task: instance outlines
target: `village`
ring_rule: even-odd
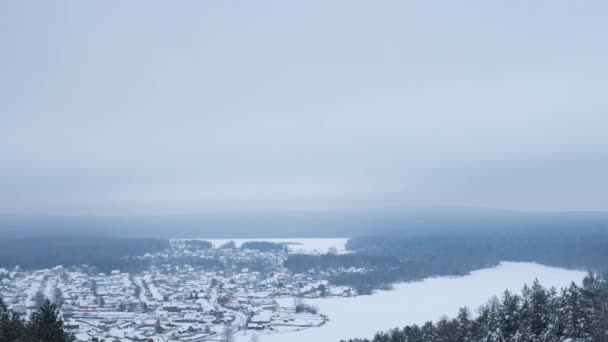
[[[13,270],[0,269],[0,296],[11,309],[27,318],[47,298],[60,307],[65,327],[73,333],[77,341],[155,341],[223,341],[236,334],[253,336],[307,329],[325,324],[328,319],[319,308],[306,304],[306,299],[312,298],[356,295],[355,290],[344,286],[331,286],[323,273],[290,274],[282,265],[289,252],[286,248],[252,249],[227,246],[210,248],[203,244],[172,241],[170,249],[152,254],[148,253],[132,261],[140,270],[129,272],[118,270],[99,272],[97,268],[85,265],[74,267],[57,266],[51,269],[28,271],[17,268]]]

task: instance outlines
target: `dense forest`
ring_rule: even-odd
[[[373,234],[354,236],[346,246],[353,253],[346,255],[290,255],[284,265],[293,273],[302,273],[312,269],[329,272],[331,284],[348,285],[356,287],[359,293],[369,293],[374,289],[387,287],[394,282],[416,280],[431,276],[462,275],[474,270],[495,265],[502,261],[529,261],[551,266],[591,270],[603,274],[608,273],[608,227],[605,214],[568,215],[562,214],[548,215],[496,212],[464,212],[458,211],[442,217],[435,217],[429,214],[414,216],[394,221],[395,226],[386,230],[379,230]],[[136,272],[148,267],[150,262],[135,257],[169,248],[168,239],[116,238],[93,236],[42,236],[0,239],[0,266],[9,268],[17,266],[27,269],[45,268],[60,265],[66,266],[88,264],[103,273],[116,269],[126,272]],[[209,258],[186,258],[182,260],[163,260],[173,264],[186,262],[192,265],[207,266],[211,269],[221,269],[224,265]],[[243,243],[241,248],[267,251],[284,249],[286,244],[256,241]],[[186,247],[190,249],[206,249],[212,246],[208,241],[189,240]],[[364,269],[364,272],[334,272],[349,268]],[[228,243],[221,248],[236,248],[235,243]],[[255,270],[263,270],[265,265],[252,265]],[[416,230],[412,225],[420,225]]]
[[[309,270],[322,271],[328,273],[327,278],[333,285],[347,285],[356,288],[359,294],[370,294],[374,289],[390,287],[392,283],[403,281],[413,281],[432,276],[453,276],[464,275],[474,270],[495,265],[498,262],[489,262],[482,260],[469,259],[465,260],[457,258],[440,262],[434,258],[423,258],[407,259],[389,255],[373,255],[361,253],[353,253],[338,255],[331,254],[317,255],[305,255],[301,254],[289,255],[283,266],[293,273],[304,273]]]
[[[431,208],[416,210],[334,213],[236,215],[232,216],[214,215],[199,217],[39,217],[32,218],[0,217],[0,267],[13,267],[18,265],[26,269],[46,268],[61,264],[66,266],[86,264],[95,266],[104,272],[114,269],[133,272],[140,268],[139,262],[131,257],[168,248],[168,241],[156,237],[208,237],[237,238],[267,236],[278,237],[352,237],[347,248],[361,255],[392,257],[388,267],[377,267],[372,285],[401,280],[411,280],[421,276],[465,274],[471,270],[494,265],[501,261],[532,261],[554,266],[590,269],[605,272],[608,258],[608,213],[540,213],[477,209],[450,209]],[[276,250],[285,247],[281,244],[252,242],[242,247],[263,250]],[[289,264],[295,269],[307,264],[322,264],[326,261],[301,258]],[[191,242],[189,248],[199,249],[211,247],[207,241]],[[345,258],[342,267],[355,267],[360,262]],[[392,275],[394,261],[399,261],[398,276]],[[227,244],[226,248],[235,248],[234,244]],[[354,283],[367,280],[353,279]],[[348,278],[359,278],[356,274]]]
[[[139,258],[147,253],[153,253],[170,248],[169,240],[157,239],[136,239],[80,236],[82,237],[47,237],[0,240],[0,268],[11,268],[18,266],[24,269],[35,269],[48,268],[60,265],[67,267],[86,265],[96,272],[103,272],[108,273],[112,270],[118,270],[131,273],[147,270],[151,264],[151,260]],[[172,256],[161,258],[164,263],[172,265],[182,265],[186,264],[206,267],[210,270],[223,270],[227,266],[217,259],[182,255],[178,258]],[[264,251],[281,251],[286,249],[286,244],[260,241],[244,242],[240,248]],[[182,247],[191,250],[206,250],[213,246],[209,241],[201,240],[183,240]],[[249,262],[242,262],[237,266],[259,271],[263,270],[266,266],[256,260]],[[219,248],[226,248],[237,249],[235,243],[231,241]]]
[[[397,281],[411,281],[433,276],[464,275],[474,270],[497,265],[500,261],[516,261],[535,262],[546,265],[575,269],[591,270],[600,274],[608,274],[608,229],[600,224],[596,227],[577,230],[569,226],[517,228],[509,230],[467,230],[456,232],[432,232],[411,234],[399,233],[352,238],[347,242],[347,249],[353,253],[344,255],[290,255],[285,263],[286,268],[295,273],[303,273],[309,270],[326,271],[331,274],[329,280],[336,285],[347,285],[355,287],[359,293],[370,293],[373,289],[384,288]],[[342,272],[349,268],[363,269],[363,272]]]
[[[137,267],[136,262],[131,257],[154,252],[169,248],[169,241],[160,239],[136,239],[81,236],[83,237],[45,237],[14,239],[0,239],[0,267],[12,268],[19,265],[22,269],[37,269],[53,267],[59,265],[69,266],[86,264],[97,267],[100,271],[107,272],[116,269],[123,271],[130,271]]]
[[[501,298],[493,298],[478,310],[478,314],[475,318],[466,307],[461,308],[456,318],[451,319],[443,318],[436,323],[428,322],[421,326],[413,325],[378,333],[371,339],[352,339],[348,342],[565,342],[608,342],[608,289],[605,281],[591,275],[584,279],[582,287],[573,283],[559,292],[552,288],[547,290],[536,281],[531,287],[525,286],[520,295],[505,291]]]
[[[37,237],[52,234],[56,236],[77,236],[88,235],[129,238],[210,238],[227,239],[270,237],[278,238],[361,237],[375,235],[402,235],[413,236],[432,233],[511,231],[515,229],[528,230],[569,230],[590,231],[608,228],[608,212],[575,212],[555,213],[514,211],[478,208],[438,208],[432,207],[391,210],[316,211],[296,212],[271,212],[211,213],[195,216],[64,216],[11,217],[0,216],[0,233],[6,239]]]
[[[70,342],[75,340],[72,334],[65,330],[57,306],[49,301],[48,299],[32,314],[27,322],[20,319],[20,317],[11,310],[7,308],[0,297],[0,341],[5,342]]]
[[[241,246],[241,249],[246,249],[262,251],[279,251],[286,250],[287,248],[285,244],[281,243],[276,243],[264,241],[246,241],[248,242],[244,242]]]
[[[370,255],[388,255],[410,260],[434,260],[440,264],[468,264],[474,260],[489,264],[501,261],[530,261],[552,266],[581,269],[590,269],[602,273],[608,271],[608,227],[597,229],[568,229],[531,227],[528,229],[500,230],[448,233],[449,232],[413,236],[404,234],[370,236],[353,238],[346,244],[349,250]]]
[[[212,248],[213,246],[211,242],[203,240],[185,240],[183,243],[185,248],[193,250],[208,249]]]

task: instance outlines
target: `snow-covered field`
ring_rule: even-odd
[[[503,262],[498,267],[476,271],[467,276],[430,278],[420,282],[396,284],[393,291],[379,291],[370,296],[346,297],[309,300],[306,303],[317,305],[322,313],[329,316],[330,321],[321,327],[308,329],[296,332],[259,336],[259,342],[308,342],[312,341],[325,342],[334,342],[355,337],[372,337],[375,332],[414,323],[419,324],[429,320],[435,321],[445,314],[449,317],[454,317],[459,307],[464,306],[474,309],[485,303],[490,297],[501,294],[505,289],[519,292],[525,283],[529,284],[536,278],[545,286],[565,287],[572,281],[580,283],[586,273],[581,271],[574,271],[557,268],[547,267],[532,263],[523,263]],[[250,341],[251,333],[244,337],[240,332],[236,337],[238,342]]]
[[[253,241],[263,241],[277,243],[287,243],[290,252],[297,253],[315,254],[320,253],[327,253],[330,248],[334,248],[339,253],[346,253],[346,243],[350,238],[252,238],[250,239],[200,239],[211,242],[215,247],[219,247],[230,241],[234,241],[237,247],[240,247],[244,242]]]

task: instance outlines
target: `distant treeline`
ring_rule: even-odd
[[[520,228],[510,230],[492,231],[431,232],[414,234],[400,233],[363,237],[355,237],[348,241],[347,249],[355,253],[343,255],[290,255],[285,265],[291,272],[302,273],[310,269],[325,271],[341,268],[367,268],[367,273],[340,272],[329,278],[332,283],[338,285],[349,285],[358,289],[360,293],[367,293],[374,289],[386,287],[394,282],[418,280],[430,276],[463,275],[477,269],[494,266],[501,261],[515,261],[536,262],[544,265],[578,269],[591,270],[600,274],[608,274],[608,229],[600,227],[576,230],[572,229],[540,227],[530,227],[526,229]]]
[[[433,276],[464,275],[473,270],[494,265],[497,263],[488,263],[482,260],[468,259],[461,259],[450,262],[438,262],[433,258],[406,259],[394,256],[384,255],[374,255],[357,253],[338,255],[329,254],[321,255],[304,255],[298,254],[289,256],[284,265],[288,270],[294,273],[303,273],[311,269],[330,272],[328,279],[333,285],[345,285],[355,287],[360,295],[371,293],[374,289],[387,288],[393,283],[401,281],[413,281]]]
[[[565,229],[589,231],[608,227],[608,212],[576,212],[560,213],[526,212],[474,208],[416,208],[418,209],[333,211],[271,212],[211,213],[193,216],[70,216],[0,217],[0,236],[5,239],[23,238],[51,234],[66,236],[79,235],[92,235],[112,237],[147,238],[200,238],[217,239],[258,238],[262,236],[279,238],[354,237],[384,234],[399,234],[404,233],[410,236],[424,235],[429,233],[503,231],[518,229],[532,230]]]
[[[382,268],[395,269],[399,268],[401,264],[398,258],[390,256],[381,256],[354,254],[345,254],[341,255],[329,254],[317,255],[299,254],[289,255],[284,264],[292,273],[303,273],[311,269],[325,270],[342,268],[346,269],[351,268]]]
[[[18,266],[24,269],[32,269],[49,268],[59,265],[68,266],[84,264],[97,267],[100,271],[105,272],[115,269],[127,271],[136,266],[136,261],[131,257],[159,251],[169,247],[169,241],[160,239],[139,239],[96,237],[34,237],[21,239],[0,239],[0,267],[12,268]]]
[[[170,248],[169,240],[159,239],[136,239],[80,236],[82,237],[44,237],[0,240],[0,268],[13,268],[17,265],[23,269],[37,269],[54,267],[60,265],[67,267],[85,265],[91,266],[93,271],[107,273],[113,270],[119,270],[123,272],[138,272],[146,270],[152,265],[160,266],[164,264],[178,266],[188,265],[208,268],[212,270],[224,270],[227,266],[216,258],[187,255],[162,257],[157,260],[151,260],[147,258],[139,258],[147,253],[154,253]],[[240,248],[263,251],[280,251],[286,248],[285,244],[260,241],[244,242]],[[209,241],[201,240],[187,240],[182,243],[182,247],[191,250],[204,250],[209,249],[213,246]],[[249,262],[240,262],[237,266],[258,271],[267,271],[268,265],[261,261],[257,260]],[[237,249],[235,242],[229,242],[219,248]]]
[[[286,243],[277,243],[265,241],[246,241],[241,245],[240,249],[245,249],[263,251],[279,251],[286,250]],[[181,243],[184,248],[188,249],[201,250],[213,248],[213,244],[211,242],[204,240],[185,240],[181,242]],[[219,247],[221,249],[237,249],[235,241],[228,241]]]
[[[550,266],[591,270],[601,273],[608,273],[608,229],[582,230],[539,229],[532,227],[528,230],[480,232],[431,234],[424,236],[393,235],[353,238],[347,244],[348,249],[362,254],[393,256],[407,260],[433,260],[437,265],[454,266],[460,264],[467,265],[471,263],[493,264],[499,261],[516,261],[535,262]]]
[[[247,241],[249,242],[245,242],[241,245],[241,249],[246,249],[262,251],[277,251],[286,250],[286,245],[281,243],[277,243],[262,241]]]
[[[182,243],[184,243],[184,247],[188,249],[209,249],[213,247],[212,243],[208,241],[202,240],[186,240]]]
[[[480,308],[478,317],[473,317],[467,308],[462,308],[455,319],[442,318],[436,323],[429,321],[421,326],[412,325],[401,328],[395,328],[387,332],[377,333],[373,339],[352,339],[348,342],[520,342],[563,342],[567,341],[588,342],[608,342],[608,292],[605,281],[590,275],[583,282],[583,287],[573,283],[559,293],[554,289],[546,289],[536,282],[530,287],[525,287],[520,295],[505,291],[501,299],[494,298]]]

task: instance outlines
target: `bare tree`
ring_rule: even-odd
[[[234,337],[234,333],[233,328],[231,324],[226,324],[225,326],[224,324],[223,334],[222,332],[223,336],[222,342],[233,342],[235,341]]]
[[[52,302],[60,308],[61,308],[64,303],[65,300],[62,292],[60,288],[56,287],[53,292],[53,298]]]
[[[33,299],[34,299],[36,307],[40,307],[45,301],[47,299],[41,290],[37,291]]]

